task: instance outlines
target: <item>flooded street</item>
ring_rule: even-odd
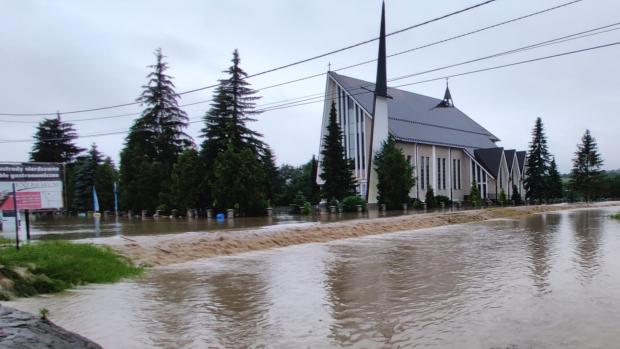
[[[141,278],[110,285],[89,286],[60,294],[13,301],[3,304],[36,313],[42,307],[50,309],[50,318],[58,324],[94,340],[107,348],[389,348],[613,348],[620,342],[620,221],[610,219],[609,214],[619,210],[612,208],[568,211],[529,216],[513,220],[499,220],[477,224],[457,225],[316,244],[309,244],[206,260],[150,270]]]

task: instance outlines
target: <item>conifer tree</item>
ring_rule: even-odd
[[[205,126],[201,131],[201,135],[204,139],[201,152],[206,168],[205,178],[210,183],[219,181],[214,177],[215,163],[220,153],[228,151],[229,147],[238,152],[249,149],[257,161],[262,162],[269,173],[264,179],[269,179],[271,183],[264,183],[260,187],[267,191],[269,196],[273,197],[273,172],[275,165],[273,161],[273,155],[261,139],[262,135],[250,129],[246,123],[256,121],[253,117],[260,113],[255,107],[255,103],[259,98],[246,80],[248,75],[240,66],[240,59],[237,49],[233,53],[232,66],[224,72],[228,75],[226,79],[220,79],[218,87],[214,90],[213,101],[210,109],[204,117]],[[206,185],[204,195],[210,207],[213,200],[210,190],[211,185]]]
[[[169,198],[169,183],[173,165],[181,152],[192,144],[191,139],[184,131],[188,124],[188,118],[185,112],[178,105],[179,96],[175,91],[171,76],[167,75],[168,66],[160,49],[155,51],[156,63],[148,67],[154,70],[147,75],[148,83],[143,86],[144,91],[137,100],[145,107],[141,116],[134,122],[126,139],[126,144],[121,154],[121,183],[126,206],[130,209],[135,210],[146,209],[152,211],[161,203],[161,197]]]
[[[536,119],[534,128],[532,132],[532,139],[527,157],[527,169],[526,169],[524,185],[526,192],[526,197],[530,200],[536,201],[540,204],[547,194],[547,183],[549,156],[546,139],[541,118]]]
[[[271,203],[271,200],[273,200],[276,193],[280,190],[279,186],[280,184],[278,180],[278,169],[275,163],[275,158],[269,146],[265,145],[261,160],[263,164],[265,176],[265,195],[267,200]]]
[[[354,166],[350,160],[345,158],[345,154],[342,142],[342,132],[337,121],[335,102],[332,102],[326,133],[323,140],[324,146],[321,152],[322,158],[321,166],[322,170],[320,177],[324,182],[322,189],[322,196],[328,200],[334,199],[341,200],[345,197],[355,193],[355,181],[352,170]]]
[[[470,204],[475,207],[478,207],[482,205],[482,200],[478,186],[477,182],[474,180],[470,189],[468,200]]]
[[[582,137],[581,142],[577,147],[573,161],[573,167],[571,173],[570,186],[576,191],[582,194],[585,200],[589,201],[596,197],[599,192],[603,177],[603,172],[601,168],[603,161],[598,151],[598,147],[594,138],[587,129]]]
[[[101,162],[101,154],[98,150],[96,144],[93,143],[87,155],[79,157],[76,162],[74,178],[73,179],[73,207],[79,211],[84,211],[93,210],[93,196],[92,192],[95,185],[97,169]]]
[[[432,208],[436,207],[437,203],[437,201],[433,188],[429,185],[426,192],[425,197],[425,202],[428,208]]]
[[[514,205],[521,205],[521,194],[520,194],[517,186],[513,184],[512,189],[512,193],[511,200],[513,201]]]
[[[101,210],[114,210],[114,185],[118,180],[118,172],[114,163],[110,157],[106,157],[97,168],[95,178],[95,185],[98,195],[99,203]]]
[[[219,85],[215,91],[211,108],[204,118],[206,127],[202,129],[202,135],[205,139],[202,146],[203,155],[208,166],[212,164],[218,154],[227,150],[230,143],[235,149],[240,150],[248,148],[257,155],[264,153],[265,145],[260,139],[263,135],[252,130],[247,126],[248,122],[257,121],[253,117],[261,113],[255,109],[255,103],[260,97],[256,96],[256,91],[250,88],[250,84],[246,80],[247,74],[240,66],[240,59],[237,49],[233,53],[232,66],[224,72],[228,74],[227,79],[221,79]]]
[[[378,177],[378,182],[377,186],[378,194],[378,202],[386,205],[388,209],[398,209],[403,204],[409,202],[409,192],[415,183],[413,176],[413,169],[407,160],[401,149],[396,146],[396,142],[394,138],[390,136],[387,140],[383,142],[382,147],[375,156],[374,162]]]
[[[546,197],[550,199],[561,199],[563,195],[563,189],[561,177],[556,165],[555,158],[552,158],[549,167],[549,172],[547,180],[547,191]]]
[[[48,162],[71,163],[79,153],[85,150],[78,147],[73,143],[78,137],[72,123],[62,122],[60,114],[57,114],[56,118],[48,118],[41,121],[37,127],[37,131],[34,137],[35,141],[30,156],[31,161],[40,162]]]
[[[316,183],[318,172],[318,162],[314,155],[313,156],[310,162],[310,175],[308,179],[309,191],[308,189],[309,196],[308,194],[308,199],[311,204],[318,204],[320,201],[320,186]]]

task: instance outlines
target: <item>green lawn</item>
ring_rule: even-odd
[[[91,244],[72,243],[63,241],[43,241],[22,245],[19,251],[12,247],[0,247],[0,278],[12,280],[12,289],[2,288],[3,283],[0,283],[0,298],[8,299],[11,295],[20,296],[29,296],[44,293],[58,292],[74,286],[92,283],[108,283],[117,281],[123,278],[140,274],[143,269],[135,266],[127,259],[108,248]]]

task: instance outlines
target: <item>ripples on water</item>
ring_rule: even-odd
[[[49,308],[53,320],[110,348],[315,348],[338,347],[365,348],[614,348],[620,340],[617,326],[620,322],[620,223],[609,219],[607,209],[533,215],[522,219],[445,227],[320,244],[311,244],[202,261],[150,271],[142,278],[112,285],[91,286],[58,295],[19,300],[7,304],[35,312],[42,307]]]

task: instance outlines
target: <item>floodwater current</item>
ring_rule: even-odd
[[[59,294],[3,303],[33,313],[44,307],[49,309],[51,319],[58,324],[92,339],[108,348],[500,348],[617,348],[620,343],[620,222],[609,217],[617,208],[566,211],[530,216],[512,220],[501,220],[396,233],[318,244],[309,244],[211,259],[149,270],[143,277],[114,284],[87,286]]]

